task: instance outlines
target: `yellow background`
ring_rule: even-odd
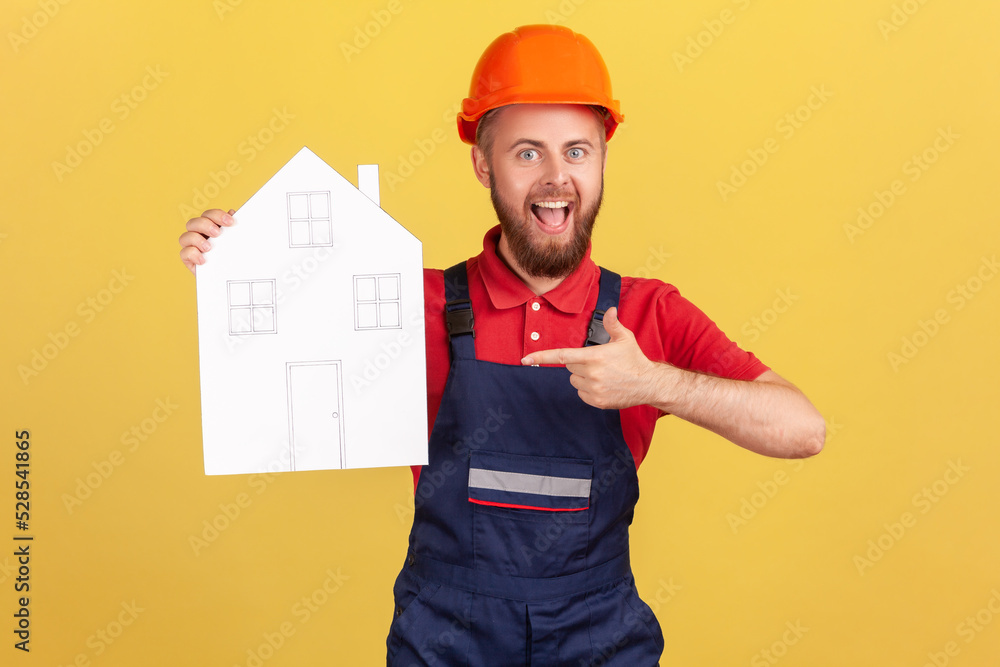
[[[560,22],[591,37],[607,60],[627,121],[610,144],[605,206],[595,234],[595,259],[620,273],[650,275],[674,284],[738,342],[806,392],[832,426],[825,452],[803,463],[764,459],[677,419],[663,420],[641,473],[642,495],[633,531],[633,564],[638,584],[665,629],[664,665],[925,665],[993,665],[1000,650],[1000,593],[996,421],[1000,284],[985,264],[1000,248],[997,211],[1000,4],[990,0],[800,2],[792,0],[469,2],[344,2],[182,1],[168,3],[7,0],[0,16],[0,126],[3,194],[0,221],[3,331],[0,472],[0,632],[4,665],[252,665],[264,645],[264,665],[381,664],[392,607],[391,586],[406,549],[412,488],[408,468],[285,474],[268,479],[203,475],[194,280],[176,257],[186,211],[216,178],[226,184],[208,192],[211,206],[238,207],[304,144],[353,181],[358,163],[381,164],[382,206],[423,241],[425,266],[443,267],[477,252],[494,215],[454,129],[454,114],[479,54],[497,34],[525,23]],[[31,430],[31,653],[14,650],[14,431]],[[846,229],[898,180],[905,189],[861,235]],[[276,110],[295,116],[253,158],[243,142],[266,127]],[[241,501],[246,505],[213,540],[196,550],[195,538]],[[724,201],[718,187],[737,168],[755,172]],[[914,181],[906,163],[926,151],[936,161]],[[109,468],[85,500],[66,505],[79,486]],[[80,144],[89,153],[69,172],[56,167]],[[778,122],[796,112],[805,119],[790,137]],[[420,163],[402,182],[386,182],[409,160]],[[765,164],[740,166],[772,139]],[[36,375],[22,372],[45,350],[52,356]],[[121,439],[132,428],[147,429],[137,447]],[[956,285],[979,289],[959,308]],[[831,95],[806,110],[813,86]],[[946,152],[934,150],[935,138],[951,129]],[[227,181],[217,175],[233,160],[240,172]],[[905,338],[921,345],[900,364]],[[306,618],[302,598],[322,600]]]

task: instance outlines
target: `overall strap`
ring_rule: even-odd
[[[466,262],[463,261],[445,270],[444,275],[446,306],[445,305],[446,324],[450,340],[453,359],[475,359],[474,332],[474,317],[469,296]]]
[[[605,313],[609,308],[618,306],[621,283],[620,274],[601,268],[599,291],[596,307],[588,331],[588,336],[585,345],[589,346],[603,344],[609,342],[610,338],[604,327],[603,320]]]
[[[446,305],[446,323],[454,359],[475,359],[474,330],[475,320],[469,296],[466,263],[461,262],[444,271]],[[598,300],[588,330],[588,335],[585,345],[589,346],[607,343],[611,339],[603,324],[603,320],[606,310],[619,304],[621,280],[620,274],[601,268]]]

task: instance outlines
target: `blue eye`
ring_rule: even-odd
[[[583,149],[579,148],[572,148],[567,152],[568,156],[572,159],[579,159],[583,157],[584,153]]]
[[[522,159],[529,160],[534,160],[537,156],[537,151],[533,149],[526,149],[519,154]]]

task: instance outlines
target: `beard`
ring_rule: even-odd
[[[590,245],[591,237],[603,199],[603,175],[598,197],[591,207],[584,209],[579,202],[574,202],[574,221],[570,239],[564,243],[556,237],[548,237],[541,243],[533,242],[531,233],[535,224],[530,202],[525,201],[523,209],[519,210],[501,199],[498,193],[494,176],[491,171],[490,176],[490,196],[504,236],[516,264],[529,276],[539,278],[561,278],[570,274],[580,265]],[[574,201],[576,198],[564,197],[557,192],[540,192],[538,199],[563,199]]]

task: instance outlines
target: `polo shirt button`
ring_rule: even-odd
[[[400,606],[396,606],[395,611],[395,615],[397,618],[402,615],[404,609]]]
[[[533,302],[531,306],[532,310],[536,311],[540,310],[540,304],[537,302]]]
[[[538,341],[541,335],[537,332],[532,332],[530,336],[533,341]]]

